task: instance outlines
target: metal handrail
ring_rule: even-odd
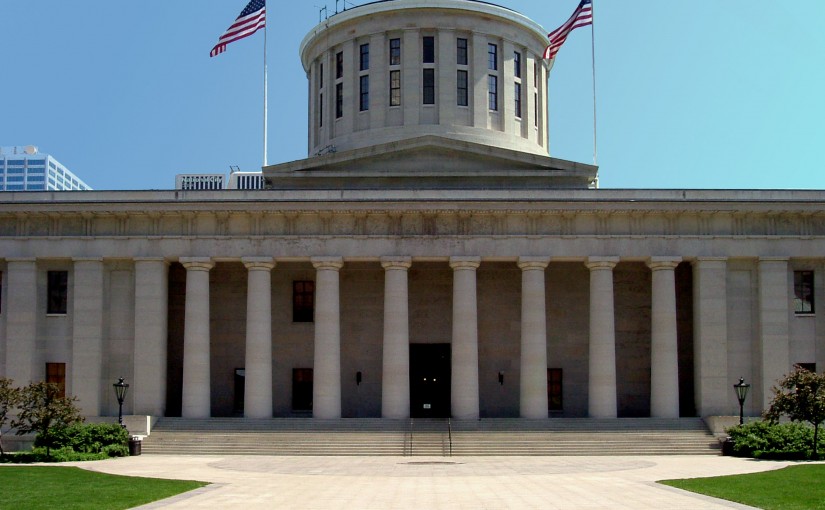
[[[447,421],[448,429],[448,437],[449,451],[449,455],[447,456],[451,457],[452,455],[452,445],[451,424],[451,420],[449,417]]]
[[[413,456],[413,447],[414,443],[413,439],[414,419],[411,418],[409,422],[409,434],[408,432],[409,439],[409,456]]]

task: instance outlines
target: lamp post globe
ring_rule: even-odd
[[[123,377],[120,377],[118,381],[115,383],[113,385],[118,403],[119,407],[118,422],[121,427],[123,427],[122,412],[123,405],[127,391],[129,387],[129,384],[125,383]]]
[[[744,382],[744,378],[740,377],[739,382],[733,385],[734,389],[736,393],[740,408],[740,416],[739,423],[741,426],[744,422],[744,403],[751,385]]]

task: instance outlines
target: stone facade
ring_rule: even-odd
[[[524,275],[532,270],[543,277],[545,305],[530,312],[544,315],[546,367],[564,369],[562,416],[612,415],[645,416],[652,414],[653,348],[657,327],[669,348],[662,377],[676,378],[665,397],[669,413],[697,415],[735,414],[736,404],[730,385],[742,376],[754,384],[747,412],[757,415],[767,403],[767,388],[796,362],[825,366],[825,326],[821,314],[794,314],[794,270],[815,272],[815,303],[824,300],[822,280],[825,221],[822,192],[542,190],[512,192],[505,190],[442,191],[398,190],[389,202],[384,191],[89,192],[82,202],[67,194],[14,194],[0,204],[2,303],[0,314],[0,374],[21,383],[43,378],[45,363],[66,363],[66,390],[79,397],[86,415],[112,415],[117,409],[109,384],[121,375],[133,382],[126,412],[157,415],[182,413],[187,353],[186,329],[190,328],[208,374],[201,385],[199,414],[219,416],[236,414],[234,369],[250,367],[245,353],[250,341],[249,275],[256,271],[269,274],[270,307],[256,313],[269,319],[271,343],[270,396],[272,416],[292,416],[292,368],[317,368],[317,323],[292,322],[292,281],[318,281],[320,262],[333,258],[338,300],[339,361],[338,386],[341,416],[382,416],[385,342],[395,329],[385,327],[388,271],[400,256],[407,283],[408,343],[453,344],[463,319],[455,315],[457,260],[473,260],[476,316],[475,344],[477,390],[470,387],[470,413],[486,416],[520,416],[528,404],[522,401],[523,346],[542,338],[541,326],[529,321],[522,296],[536,294]],[[68,306],[64,314],[47,314],[48,271],[68,272]],[[601,362],[612,358],[592,351],[598,338],[613,350],[615,377]],[[657,324],[655,303],[662,303],[669,318]],[[198,319],[186,320],[191,306],[205,307]],[[663,271],[669,282],[657,291],[656,272]],[[594,398],[608,398],[606,406],[593,408]],[[607,322],[598,310],[610,310],[615,319]],[[193,273],[202,281],[191,288]],[[206,299],[189,299],[197,291]],[[606,383],[607,397],[597,390]]]
[[[124,413],[155,416],[370,417],[450,416],[467,419],[494,417],[661,417],[735,415],[739,408],[731,386],[742,376],[753,385],[745,413],[756,416],[768,405],[770,387],[797,362],[825,367],[825,317],[814,304],[825,302],[825,191],[593,190],[597,168],[547,156],[546,65],[537,63],[539,115],[514,117],[514,52],[521,50],[529,86],[532,62],[544,47],[543,31],[531,21],[504,8],[465,0],[396,0],[363,6],[334,17],[308,34],[300,50],[310,84],[310,119],[317,119],[337,77],[320,85],[320,63],[330,72],[343,52],[342,116],[309,125],[310,155],[333,143],[337,151],[263,168],[266,190],[10,193],[0,195],[0,375],[21,384],[47,378],[64,384],[88,417],[117,415],[111,384],[121,376],[131,383]],[[472,100],[465,110],[454,109],[449,79],[460,65],[452,60],[461,34],[467,35]],[[481,52],[490,43],[501,49],[502,110],[494,111],[478,98],[489,70]],[[354,107],[356,49],[370,43],[370,81],[378,85],[367,113]],[[423,37],[432,37],[437,73],[435,105],[421,105],[419,74]],[[388,39],[401,39],[402,106],[385,104]]]

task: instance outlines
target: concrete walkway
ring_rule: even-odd
[[[182,456],[145,455],[115,460],[72,464],[88,470],[124,475],[207,481],[214,485],[140,508],[215,508],[328,510],[395,509],[435,510],[440,509],[652,509],[656,510],[742,508],[748,507],[685,492],[655,484],[656,480],[757,472],[781,468],[792,463],[708,456],[614,457],[281,457],[255,456]]]

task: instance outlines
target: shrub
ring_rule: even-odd
[[[36,462],[68,462],[81,461],[104,460],[110,457],[104,453],[91,453],[77,452],[70,447],[66,447],[55,449],[51,449],[50,454],[46,452],[46,448],[39,447],[35,447],[32,451],[33,456],[38,459]]]
[[[35,447],[48,446],[57,449],[70,449],[77,454],[105,454],[104,458],[113,457],[128,456],[128,443],[129,435],[126,429],[116,424],[98,423],[96,424],[77,424],[65,427],[60,427],[53,430],[47,443],[38,435],[35,441]]]
[[[5,378],[0,378],[0,459],[5,453],[2,442],[3,430],[7,423],[10,423],[10,413],[18,406],[20,399],[20,390],[12,386],[12,380]]]
[[[797,365],[794,371],[779,382],[778,386],[773,388],[774,396],[770,407],[765,414],[765,418],[776,424],[781,416],[787,416],[794,422],[807,422],[814,426],[810,444],[813,450],[813,457],[818,458],[817,454],[819,442],[819,427],[825,420],[825,373],[819,374],[805,369]]]
[[[812,458],[812,448],[814,432],[813,427],[798,423],[773,424],[764,420],[730,428],[727,432],[734,441],[734,455],[742,457],[751,457],[761,459],[803,460]],[[820,449],[825,448],[825,441],[819,438]]]
[[[60,387],[53,383],[39,382],[30,384],[21,390],[18,406],[19,412],[17,419],[11,425],[17,429],[16,435],[22,435],[34,432],[37,433],[37,438],[46,448],[47,457],[54,444],[52,436],[56,430],[84,421],[76,404],[76,397],[60,397]]]

